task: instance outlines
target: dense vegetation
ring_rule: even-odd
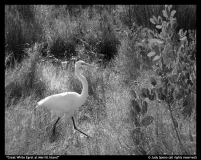
[[[84,5],[23,5],[5,5],[5,155],[25,155],[32,154],[45,155],[54,154],[58,155],[79,154],[120,154],[143,155],[196,155],[196,149],[196,16],[196,5],[190,5]],[[83,74],[89,83],[89,96],[86,102],[75,115],[77,125],[92,137],[87,138],[74,131],[69,116],[64,116],[56,128],[56,134],[52,134],[52,127],[57,117],[46,108],[41,108],[34,110],[37,102],[44,97],[57,93],[68,91],[73,91],[81,93],[82,88],[81,84],[74,74],[74,62],[78,58],[98,67],[84,70]],[[63,66],[61,61],[68,61],[67,65]]]

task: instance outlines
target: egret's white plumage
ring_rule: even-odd
[[[78,93],[74,92],[63,92],[65,93],[61,93],[49,96],[42,100],[38,102],[38,106],[42,106],[46,107],[50,109],[55,113],[61,116],[62,114],[67,113],[68,113],[69,116],[73,114],[74,111],[80,107],[79,104],[75,104],[79,101],[80,95]],[[77,101],[74,100],[78,99],[77,100]]]
[[[93,66],[89,64],[88,64],[83,61],[79,61],[75,63],[75,74],[82,83],[83,89],[81,94],[79,94],[75,92],[66,92],[53,95],[49,96],[44,99],[43,99],[36,104],[38,104],[37,107],[43,106],[48,108],[52,110],[53,112],[54,113],[60,116],[61,116],[66,113],[73,118],[73,115],[76,109],[77,109],[83,105],[87,99],[88,95],[88,84],[86,78],[82,75],[80,73],[80,67],[84,65],[89,66]],[[73,122],[74,124],[74,119]],[[75,123],[74,126],[75,128]],[[83,131],[82,133],[84,134]]]

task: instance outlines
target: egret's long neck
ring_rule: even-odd
[[[85,104],[83,103],[87,100],[88,94],[88,83],[85,77],[82,75],[81,74],[78,70],[76,70],[77,74],[76,72],[77,76],[77,78],[81,81],[83,88],[81,93],[79,103],[81,104]]]

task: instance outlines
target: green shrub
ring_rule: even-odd
[[[176,18],[174,18],[176,11],[174,10],[171,11],[172,5],[165,5],[165,9],[163,11],[163,15],[167,21],[164,21],[159,15],[157,19],[154,15],[150,20],[157,28],[161,30],[160,34],[155,33],[149,29],[150,36],[139,44],[142,47],[151,49],[147,56],[152,58],[155,63],[154,68],[156,75],[160,77],[160,82],[158,85],[155,80],[156,79],[151,78],[151,83],[154,87],[150,90],[144,87],[141,91],[141,95],[143,98],[147,98],[152,101],[156,100],[160,103],[163,102],[167,104],[167,107],[170,112],[170,117],[171,117],[179,144],[185,154],[188,154],[185,147],[182,142],[180,136],[177,119],[174,115],[178,110],[177,102],[183,101],[183,106],[179,114],[186,118],[190,118],[192,114],[195,107],[195,103],[194,94],[196,94],[195,89],[196,69],[195,71],[196,61],[196,42],[195,35],[190,37],[193,39],[189,43],[186,36],[187,30],[185,33],[180,28],[179,33],[176,32],[177,22]],[[138,103],[135,103],[135,107],[139,108]],[[141,111],[137,108],[137,114]],[[193,135],[189,133],[191,136]],[[158,95],[158,97],[155,96]]]

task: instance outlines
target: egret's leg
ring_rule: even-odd
[[[55,132],[55,128],[57,123],[60,119],[62,117],[58,117],[57,121],[55,122],[53,130],[53,135]]]
[[[72,118],[74,129],[78,131],[88,137],[89,137],[89,136],[80,130],[76,128],[78,127],[75,126],[75,122],[73,116],[72,117]]]

